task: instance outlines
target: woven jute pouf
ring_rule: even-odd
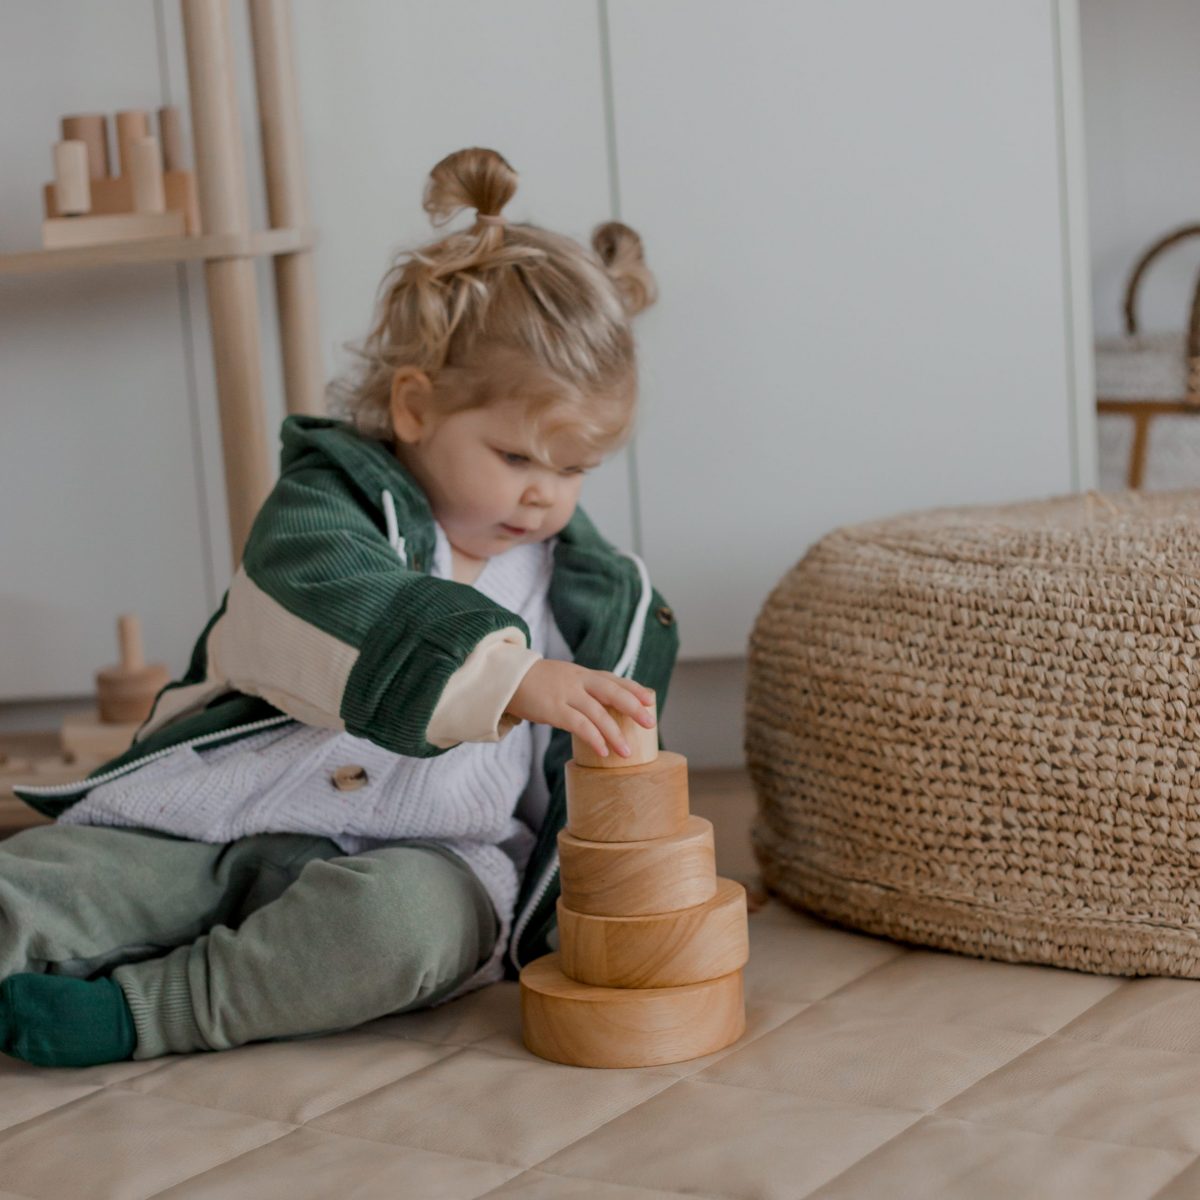
[[[997,959],[1052,964],[1101,973],[1200,976],[1200,491],[1157,494],[1090,494],[1029,504],[930,511],[837,530],[817,543],[771,592],[750,639],[746,724],[746,755],[760,805],[752,839],[769,890],[838,923],[899,939]]]

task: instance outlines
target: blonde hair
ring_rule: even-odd
[[[435,226],[444,224],[465,208],[477,210],[476,225],[400,255],[380,283],[373,327],[362,343],[348,347],[358,359],[357,369],[330,386],[330,410],[349,417],[363,434],[391,442],[390,398],[393,373],[401,366],[415,366],[433,379],[437,411],[444,416],[521,393],[537,445],[543,450],[552,431],[568,425],[589,449],[603,455],[619,447],[631,433],[636,394],[636,359],[630,318],[656,300],[656,283],[644,261],[641,237],[625,224],[610,221],[594,228],[591,253],[577,241],[527,223],[509,223],[499,216],[516,191],[518,175],[503,157],[491,149],[469,148],[450,154],[432,169],[422,201]],[[545,420],[552,411],[559,418],[552,427]],[[531,375],[542,377],[534,387],[527,386]]]

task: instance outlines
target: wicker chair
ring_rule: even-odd
[[[1200,975],[1200,491],[1075,496],[1029,504],[930,511],[838,530],[818,542],[770,593],[751,635],[745,747],[760,806],[752,838],[767,887],[785,899],[844,925],[904,940],[991,958],[1051,964],[1107,974]]]

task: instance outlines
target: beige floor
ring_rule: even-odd
[[[1200,995],[1193,981],[1116,979],[932,953],[838,930],[772,902],[751,917],[746,1036],[719,1055],[665,1068],[595,1072],[543,1063],[522,1048],[516,986],[502,984],[430,1012],[383,1020],[334,1037],[72,1071],[46,1071],[0,1059],[0,1200],[140,1200],[146,1198],[413,1200],[489,1197],[540,1200],[662,1200],[667,1197],[964,1200],[1179,1200],[1200,1196]],[[749,787],[740,772],[695,772],[692,808],[717,824],[721,873],[753,878],[746,830],[753,806]]]

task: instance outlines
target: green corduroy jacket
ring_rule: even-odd
[[[294,415],[283,422],[280,478],[254,521],[239,570],[194,647],[186,673],[163,688],[129,749],[73,784],[15,789],[22,799],[44,815],[56,817],[101,783],[118,777],[181,744],[212,747],[294,719],[346,731],[402,755],[428,757],[451,751],[429,743],[425,732],[446,683],[483,639],[500,637],[530,645],[526,622],[470,586],[430,576],[436,538],[433,516],[424,493],[385,444],[358,435],[345,421]],[[578,506],[556,542],[549,600],[556,623],[579,665],[629,676],[655,690],[661,716],[679,645],[674,614],[651,584],[642,561],[611,546]],[[571,756],[571,736],[555,728],[541,764],[550,798],[521,887],[506,962],[509,974],[554,947],[559,888],[557,837],[565,822],[565,765]]]

